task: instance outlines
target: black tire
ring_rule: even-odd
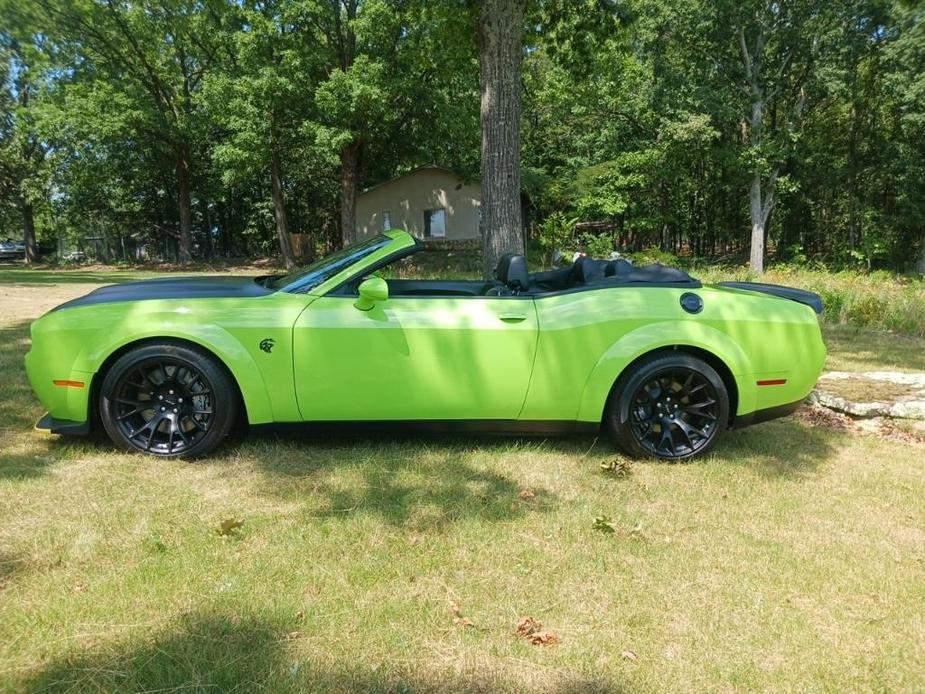
[[[729,396],[723,380],[712,366],[697,357],[681,352],[662,352],[643,359],[618,379],[605,407],[604,426],[616,446],[632,457],[653,457],[664,460],[681,461],[706,454],[714,447],[729,423]]]
[[[210,453],[226,438],[239,416],[239,396],[231,377],[223,366],[215,358],[201,350],[183,344],[164,342],[140,346],[120,356],[106,373],[100,388],[99,411],[101,421],[111,440],[122,449],[168,458],[196,458]]]

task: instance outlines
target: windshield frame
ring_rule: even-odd
[[[310,293],[347,270],[394,243],[395,239],[385,234],[379,234],[329,254],[309,265],[301,268],[287,275],[270,280],[267,285],[270,289],[287,293]]]

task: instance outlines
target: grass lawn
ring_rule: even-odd
[[[564,692],[641,690],[925,690],[925,443],[861,432],[836,418],[797,416],[729,434],[709,459],[682,466],[635,461],[626,476],[604,473],[600,466],[617,458],[608,443],[590,438],[339,440],[250,435],[203,462],[156,461],[115,451],[103,442],[50,438],[30,430],[42,412],[29,389],[22,366],[30,321],[48,308],[112,278],[102,272],[41,276],[10,270],[0,277],[0,690],[159,690],[184,687],[222,690],[551,690]],[[925,341],[837,327],[826,330],[832,369],[925,368]],[[559,639],[552,645],[532,645],[514,632],[523,616],[532,616]],[[216,529],[230,518],[244,524],[224,537]],[[613,533],[591,529],[598,516],[609,517]]]

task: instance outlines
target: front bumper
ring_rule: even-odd
[[[89,434],[90,430],[90,425],[89,421],[80,422],[55,418],[47,413],[35,425],[36,430],[42,431],[54,434],[82,436]]]

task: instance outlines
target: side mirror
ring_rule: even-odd
[[[371,276],[363,281],[358,287],[359,297],[353,306],[362,311],[370,311],[376,303],[387,300],[389,295],[388,284],[383,278],[376,276]]]

